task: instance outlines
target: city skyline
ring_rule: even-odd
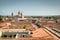
[[[11,15],[12,11],[14,15],[17,15],[18,11],[21,11],[25,17],[26,15],[29,16],[33,16],[31,15],[36,16],[47,16],[56,15],[60,15],[60,0],[0,0],[0,15]]]

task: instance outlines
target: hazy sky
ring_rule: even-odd
[[[31,15],[36,16],[40,16],[53,15],[60,15],[60,0],[0,0],[0,15],[11,15],[12,11],[14,14],[15,15],[17,15],[18,11],[20,11],[24,14],[22,15],[26,15],[30,16]]]

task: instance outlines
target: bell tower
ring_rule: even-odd
[[[22,12],[18,11],[18,17],[22,18]]]

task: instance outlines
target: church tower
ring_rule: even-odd
[[[11,14],[12,18],[13,16],[13,11]]]
[[[18,17],[21,18],[22,18],[22,12],[18,11]]]

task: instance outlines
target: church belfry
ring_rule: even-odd
[[[22,18],[22,12],[18,11],[18,17]]]

